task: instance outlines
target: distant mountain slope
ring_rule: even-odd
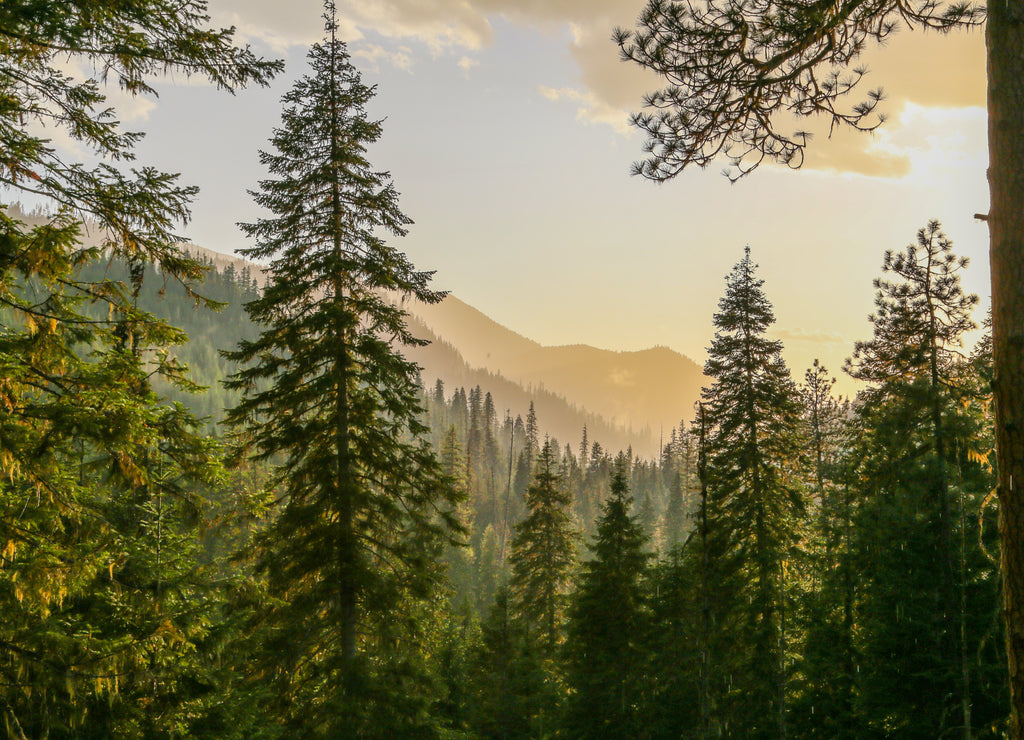
[[[485,368],[513,377],[512,373],[505,370],[509,363],[516,364],[518,358],[545,348],[541,344],[526,338],[506,328],[476,309],[450,294],[440,303],[431,305],[418,302],[406,303],[405,308],[417,317],[438,336],[454,344],[469,366]]]
[[[525,338],[492,320],[452,295],[438,305],[414,303],[407,307],[437,336],[454,344],[469,365],[483,368],[526,386],[542,387],[618,424],[636,429],[647,427],[657,436],[659,427],[669,430],[683,419],[689,421],[705,380],[700,367],[690,359],[666,347],[659,347],[633,352],[618,352],[579,345],[547,347]]]
[[[461,385],[469,389],[477,385],[493,394],[499,413],[507,409],[514,415],[524,415],[533,399],[542,430],[576,447],[584,423],[591,439],[614,451],[632,445],[637,454],[656,455],[659,435],[691,417],[704,378],[695,362],[663,346],[637,352],[615,352],[582,345],[547,347],[511,331],[452,295],[437,305],[407,304],[415,334],[433,342],[430,346],[407,353],[423,367],[424,381],[428,388],[441,378],[449,394]],[[190,347],[179,352],[189,360],[201,381],[212,387],[196,409],[216,420],[220,403],[227,399],[218,385],[226,370],[216,351],[225,347],[209,346],[214,331],[220,337],[233,331],[239,337],[253,330],[238,305],[220,315],[200,311],[191,303],[169,307],[171,322],[185,329],[193,339]],[[262,268],[246,260],[185,243],[183,249],[211,263],[216,273],[243,276],[259,285],[263,283]],[[11,206],[11,214],[31,224],[43,223],[46,217]],[[84,242],[98,245],[101,235],[96,226],[84,228]]]
[[[424,384],[429,388],[441,378],[449,394],[462,385],[468,389],[477,385],[493,394],[498,411],[510,410],[513,416],[524,415],[533,399],[542,429],[564,443],[578,444],[583,424],[587,424],[589,437],[614,450],[632,446],[637,453],[648,457],[657,454],[659,436],[691,417],[704,380],[701,370],[691,359],[662,346],[635,352],[617,352],[580,345],[546,347],[503,326],[452,295],[438,304],[406,303],[405,308],[411,313],[414,334],[433,342],[425,348],[406,351],[423,369]],[[248,273],[257,283],[262,283],[261,267],[245,260],[188,244],[183,246],[192,254],[211,261],[220,272],[230,268],[237,274]]]
[[[484,393],[491,392],[499,418],[508,412],[514,417],[518,415],[525,417],[529,406],[533,401],[542,432],[558,439],[560,444],[570,444],[575,452],[578,448],[583,426],[587,427],[589,440],[598,442],[609,451],[623,450],[631,446],[637,454],[647,457],[655,456],[658,444],[657,433],[648,428],[630,429],[615,423],[549,390],[536,386],[525,386],[489,369],[470,366],[457,348],[447,341],[438,337],[413,314],[408,322],[415,335],[431,341],[426,347],[406,349],[405,354],[423,368],[422,376],[427,390],[431,389],[439,378],[443,382],[448,396],[459,386],[469,390],[478,385]]]

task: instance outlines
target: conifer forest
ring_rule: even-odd
[[[987,313],[962,281],[973,268],[936,219],[894,244],[864,244],[878,264],[869,327],[840,367],[789,367],[774,329],[773,293],[801,288],[772,284],[760,273],[757,225],[723,282],[714,315],[688,318],[713,325],[699,402],[662,433],[655,456],[605,445],[594,426],[557,439],[532,403],[504,409],[487,386],[425,380],[411,354],[427,343],[410,325],[409,301],[432,306],[445,298],[429,265],[414,265],[400,246],[412,224],[390,174],[370,161],[386,124],[366,111],[375,95],[342,37],[340,10],[326,0],[321,28],[258,156],[262,175],[249,191],[263,216],[242,224],[245,262],[219,266],[183,241],[196,189],[134,158],[142,134],[127,132],[107,98],[111,84],[128,98],[149,94],[167,74],[197,79],[221,96],[269,85],[284,69],[211,24],[205,0],[2,0],[0,12],[0,736],[16,740],[112,739],[493,738],[820,740],[1024,738],[1024,504],[1012,473],[1024,466],[1024,285],[1022,275],[1024,15],[1011,3],[765,0],[649,1],[635,28],[614,31],[623,64],[642,66],[665,80],[632,122],[649,139],[634,174],[660,182],[723,158],[733,179],[757,178],[760,163],[799,167],[809,139],[781,134],[772,112],[830,116],[848,127],[874,130],[875,97],[841,110],[858,50],[898,20],[939,29],[985,25],[990,87],[992,301]],[[60,65],[83,59],[94,75],[80,81]],[[54,132],[88,154],[70,162]],[[836,392],[841,375],[858,381],[852,398]]]

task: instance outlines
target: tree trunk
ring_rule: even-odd
[[[699,530],[700,534],[701,562],[700,590],[701,598],[700,621],[700,661],[699,692],[700,734],[701,740],[707,740],[712,737],[710,677],[711,666],[710,649],[710,563],[708,553],[708,532],[707,509],[708,490],[707,483],[707,457],[706,424],[704,407],[701,402],[698,406],[699,430],[698,475],[700,487]]]
[[[337,272],[332,275],[333,303],[333,341],[337,349],[332,370],[335,392],[335,492],[338,516],[335,528],[337,544],[337,590],[342,663],[346,679],[351,678],[351,670],[357,655],[358,587],[356,580],[358,554],[356,541],[354,504],[355,488],[350,446],[350,401],[348,392],[350,384],[349,331],[345,301],[345,276]],[[345,230],[339,169],[343,151],[337,77],[338,55],[333,6],[326,6],[331,16],[331,76],[330,109],[332,168],[331,175],[332,237],[335,265],[342,264],[345,248],[343,236]]]
[[[993,315],[994,395],[996,402],[996,433],[1003,597],[1011,704],[1011,738],[1024,739],[1024,496],[1021,489],[1024,484],[1024,9],[1017,0],[998,0],[989,3],[986,36],[988,54],[989,178],[991,201],[989,215]]]

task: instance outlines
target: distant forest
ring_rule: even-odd
[[[1006,691],[997,597],[995,512],[987,495],[992,487],[988,339],[967,355],[957,349],[975,299],[959,292],[959,263],[935,223],[906,252],[887,258],[880,283],[874,337],[857,344],[845,370],[868,383],[855,400],[833,397],[831,372],[815,363],[795,385],[781,359],[782,344],[765,338],[771,307],[749,254],[727,279],[701,405],[668,434],[657,460],[604,447],[585,425],[571,441],[547,437],[533,407],[500,413],[486,387],[418,387],[419,418],[446,478],[464,496],[455,513],[465,532],[439,554],[444,574],[441,599],[419,618],[433,636],[422,669],[429,709],[418,731],[469,737],[754,737],[778,737],[780,721],[792,737],[937,737],[969,721],[974,737],[1001,736]],[[189,723],[191,737],[252,686],[233,684],[253,658],[247,620],[257,619],[252,594],[264,576],[240,559],[276,512],[273,460],[236,465],[190,494],[191,516],[174,520],[173,562],[201,581],[209,609],[191,670],[222,677],[184,692],[196,676],[161,677],[170,715],[206,717]],[[232,448],[223,415],[240,397],[222,384],[239,366],[220,352],[259,332],[243,308],[261,292],[251,273],[209,264],[199,292],[219,305],[207,309],[148,264],[135,302],[140,310],[187,330],[188,341],[168,348],[203,391],[153,380],[162,403],[183,403],[222,450]],[[77,269],[79,281],[131,283],[126,262],[103,255]],[[132,699],[102,690],[110,727],[131,726]],[[220,719],[209,737],[253,737],[253,725]],[[534,603],[547,597],[552,629],[545,633]],[[558,563],[550,550],[560,541],[567,556]],[[249,706],[245,722],[266,722]],[[765,705],[750,713],[757,690]],[[539,501],[545,486],[558,497]],[[98,722],[95,707],[81,721]],[[559,512],[562,526],[546,529]]]
[[[854,345],[842,371],[863,382],[856,399],[836,398],[833,370],[818,364],[791,372],[769,330],[774,321],[770,295],[749,247],[724,281],[700,400],[664,438],[654,459],[602,444],[603,429],[583,425],[572,439],[549,436],[535,403],[503,411],[486,385],[424,384],[411,354],[424,346],[394,294],[434,305],[444,298],[394,244],[409,225],[390,177],[366,159],[383,128],[364,111],[372,97],[339,37],[335,5],[325,2],[325,37],[308,51],[309,70],[283,98],[281,122],[260,159],[268,173],[252,194],[264,217],[241,226],[265,275],[214,266],[185,252],[171,226],[186,219],[192,190],[153,170],[65,164],[24,122],[46,120],[113,162],[127,158],[137,137],[121,132],[95,82],[80,85],[54,68],[70,49],[88,56],[129,93],[145,92],[149,75],[179,69],[228,89],[267,83],[282,67],[231,44],[230,33],[206,32],[203,2],[0,4],[0,181],[55,205],[40,218],[0,208],[0,727],[13,739],[560,738],[914,739],[1007,737],[1010,686],[1000,592],[993,420],[991,335],[967,349],[978,298],[961,290],[962,260],[936,220],[881,255],[870,334]]]

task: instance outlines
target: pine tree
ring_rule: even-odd
[[[786,730],[787,667],[786,662],[786,616],[790,591],[785,580],[786,565],[795,552],[806,507],[799,483],[790,472],[799,450],[800,407],[796,391],[781,355],[782,343],[763,336],[775,319],[747,247],[743,258],[727,277],[727,287],[714,318],[716,332],[704,373],[714,381],[702,394],[708,425],[709,547],[717,566],[716,581],[723,586],[726,607],[715,617],[718,643],[728,649],[714,649],[716,656],[729,655],[730,666],[720,666],[715,689],[719,695],[720,723],[729,725],[728,734],[754,738],[785,738]]]
[[[194,491],[211,477],[210,446],[197,437],[195,421],[180,408],[166,403],[151,389],[149,377],[160,377],[183,390],[195,389],[169,351],[184,335],[138,307],[137,301],[147,264],[158,263],[164,276],[194,290],[203,266],[183,253],[174,230],[187,219],[194,188],[179,186],[176,176],[148,167],[126,168],[141,134],[124,132],[103,94],[101,76],[131,95],[152,92],[152,79],[171,70],[199,76],[226,90],[266,82],[282,67],[232,45],[232,31],[209,29],[205,2],[152,0],[49,3],[13,0],[0,6],[0,178],[8,195],[27,194],[48,212],[46,223],[32,228],[0,207],[0,513],[0,538],[5,548],[0,573],[1,713],[11,736],[82,737],[93,722],[97,735],[131,734],[143,724],[169,718],[185,697],[175,678],[190,671],[201,629],[203,606],[181,610],[185,600],[203,601],[194,571],[195,522]],[[129,280],[83,278],[80,272],[103,251],[131,265]],[[76,162],[40,134],[45,130],[91,153],[93,164]],[[100,233],[100,248],[82,246],[82,218]],[[69,60],[95,72],[79,82],[63,73]],[[167,665],[176,648],[182,657],[177,667]],[[180,582],[180,592],[157,586]]]
[[[967,738],[978,717],[971,717],[970,643],[978,637],[966,625],[977,618],[978,603],[966,604],[961,599],[968,582],[981,583],[984,571],[974,573],[976,548],[959,548],[958,541],[965,537],[958,512],[965,496],[978,503],[990,485],[974,466],[956,453],[972,444],[978,431],[969,409],[974,386],[960,351],[963,334],[975,327],[969,315],[978,298],[964,293],[959,280],[967,259],[956,257],[938,222],[932,221],[918,232],[917,241],[900,253],[886,252],[882,270],[895,279],[877,279],[876,313],[872,317],[874,338],[858,343],[846,369],[856,378],[874,383],[857,401],[861,464],[858,471],[865,497],[859,511],[859,556],[854,565],[863,576],[860,633],[868,671],[863,677],[865,722],[876,727],[884,723],[892,737],[926,737],[960,731]],[[877,549],[882,541],[899,552],[882,557]]]
[[[649,616],[645,590],[645,573],[649,556],[645,552],[645,535],[636,517],[630,515],[631,500],[627,479],[627,462],[621,453],[616,461],[611,480],[611,495],[603,505],[595,539],[590,547],[594,558],[584,564],[579,586],[573,597],[567,625],[567,681],[571,692],[566,727],[567,736],[575,738],[640,737],[642,728],[640,707],[644,679],[643,672]]]
[[[561,487],[554,458],[554,447],[547,439],[541,449],[533,482],[527,490],[528,516],[516,526],[511,546],[510,563],[512,569],[511,594],[515,612],[532,630],[535,641],[551,654],[562,642],[565,597],[569,586],[570,572],[575,562],[575,535],[567,509],[571,502]]]
[[[257,244],[244,253],[270,262],[265,293],[247,308],[264,332],[228,356],[247,365],[229,384],[246,394],[228,416],[243,443],[238,453],[277,463],[273,484],[282,490],[283,509],[258,539],[258,569],[266,575],[271,595],[263,619],[266,670],[280,699],[272,709],[285,734],[312,737],[404,735],[426,725],[429,695],[418,649],[426,602],[441,574],[437,562],[448,528],[457,526],[452,512],[458,497],[423,438],[417,369],[396,348],[423,344],[407,330],[404,312],[385,298],[384,289],[436,303],[443,295],[428,289],[429,274],[419,272],[379,234],[404,235],[409,220],[399,209],[389,174],[371,169],[365,150],[381,136],[381,122],[368,120],[364,108],[375,92],[363,84],[338,33],[333,3],[326,2],[326,38],[309,51],[311,74],[301,78],[284,98],[283,122],[272,137],[273,151],[260,153],[272,179],[263,180],[253,198],[273,216],[242,227]]]

